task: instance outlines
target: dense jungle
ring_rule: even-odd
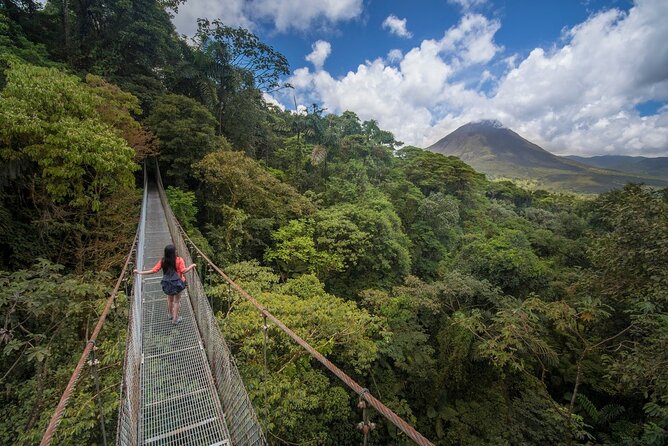
[[[211,258],[273,313],[437,445],[668,445],[668,191],[635,184],[593,197],[523,188],[509,181],[491,181],[458,159],[403,144],[372,120],[363,121],[354,113],[330,114],[317,103],[299,112],[266,104],[262,94],[291,87],[282,81],[290,71],[286,57],[247,30],[203,19],[193,40],[178,36],[169,18],[178,1],[0,1],[0,286],[0,444],[37,445],[129,251],[139,218],[144,160],[158,159],[171,204],[183,227]],[[246,385],[272,444],[334,445],[359,444],[357,397],[276,328],[270,330],[267,377],[264,373],[261,320],[250,304],[225,304],[227,287],[213,276],[206,282],[223,332],[233,350]],[[127,323],[128,297],[121,293],[97,344],[103,406],[109,435],[115,433]],[[54,440],[63,445],[101,444],[92,376],[84,371]],[[369,437],[372,445],[412,444],[404,435],[372,410],[377,427]]]

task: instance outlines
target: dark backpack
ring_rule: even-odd
[[[161,283],[162,289],[165,294],[170,296],[178,294],[183,291],[186,287],[185,281],[182,281],[178,273],[174,272],[163,276]]]

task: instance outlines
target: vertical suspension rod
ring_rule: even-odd
[[[101,401],[100,388],[100,384],[97,365],[99,361],[96,359],[95,352],[97,348],[94,344],[92,350],[91,348],[89,363],[92,370],[96,392],[96,400],[98,408],[99,416],[99,421],[103,442],[103,446],[107,446],[107,442],[103,406]]]

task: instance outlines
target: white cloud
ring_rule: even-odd
[[[401,61],[403,58],[403,54],[401,50],[399,49],[393,49],[388,52],[387,56],[387,60],[391,63]]]
[[[331,23],[353,19],[362,13],[362,0],[250,0],[250,11],[260,19],[272,22],[277,30],[283,32],[291,29],[306,31],[319,21]]]
[[[308,68],[297,69],[288,81],[294,86],[297,98],[301,103],[321,102],[329,111],[339,113],[346,110],[355,111],[363,120],[376,119],[383,127],[393,131],[398,139],[411,143],[423,144],[425,136],[429,132],[435,118],[435,107],[448,102],[451,93],[447,87],[449,78],[460,70],[489,59],[498,48],[492,40],[499,23],[477,16],[466,16],[456,28],[449,29],[440,40],[424,40],[419,47],[412,49],[402,57],[398,66],[387,65],[381,58],[359,65],[356,71],[349,72],[341,78],[335,79],[326,71],[311,72]],[[474,98],[485,97],[474,92],[465,91],[462,97]],[[401,52],[393,51],[391,57],[401,57]],[[459,108],[465,106],[463,101],[454,101]],[[479,44],[487,39],[487,45]]]
[[[384,21],[382,25],[383,29],[388,29],[391,33],[403,38],[412,38],[412,33],[407,30],[406,26],[407,20],[405,19],[400,19],[394,15],[389,15]]]
[[[461,20],[458,26],[448,30],[440,44],[442,48],[458,55],[459,62],[468,65],[486,63],[490,61],[502,48],[496,45],[493,39],[495,34],[501,26],[497,20],[490,20],[483,16],[478,14],[467,14]]]
[[[503,61],[506,65],[508,69],[512,70],[512,69],[516,68],[517,64],[517,60],[519,56],[518,54],[511,54],[513,55],[507,57],[503,59]]]
[[[321,25],[330,25],[340,21],[348,21],[361,15],[363,7],[363,0],[191,0],[180,6],[174,21],[178,32],[192,36],[196,30],[196,18],[219,19],[228,26],[239,26],[251,29],[255,29],[259,24],[270,24],[277,32],[286,32],[290,30],[305,31]]]
[[[282,104],[275,98],[270,94],[263,91],[262,96],[264,101],[268,104],[273,105],[284,111],[285,111],[286,107]]]
[[[668,154],[668,116],[663,112],[642,118],[634,106],[649,100],[663,101],[668,100],[668,30],[664,20],[668,15],[668,2],[660,0],[639,0],[627,14],[616,10],[606,11],[591,17],[583,23],[567,31],[567,40],[563,47],[548,52],[536,49],[500,82],[496,96],[490,101],[495,109],[512,116],[512,124],[543,141],[555,151],[585,153],[590,151],[659,154]]]
[[[366,62],[336,80],[327,71],[312,72],[305,68],[297,70],[289,81],[295,86],[295,93],[304,104],[318,101],[331,112],[354,111],[363,119],[374,119],[404,142],[426,147],[467,121],[494,117],[522,135],[555,152],[590,155],[608,153],[658,155],[668,156],[668,107],[664,107],[651,116],[641,116],[634,107],[647,101],[668,102],[668,28],[664,23],[668,13],[668,3],[664,0],[638,0],[628,14],[612,9],[593,15],[584,22],[566,31],[559,45],[547,50],[536,48],[523,58],[517,54],[503,56],[502,49],[493,39],[501,23],[477,14],[466,14],[457,26],[447,30],[442,38],[425,40],[405,53],[393,51],[385,58]]]
[[[237,26],[252,29],[255,27],[253,20],[247,15],[244,9],[246,3],[245,0],[191,0],[179,6],[178,11],[173,21],[178,32],[189,36],[193,36],[197,30],[197,18],[219,19],[224,23],[231,26]]]
[[[321,70],[323,66],[325,61],[331,52],[331,47],[330,43],[326,41],[319,40],[312,45],[312,52],[304,58],[313,64],[316,70]]]
[[[474,9],[487,3],[487,0],[448,0],[448,3],[459,6],[465,11],[469,11]]]

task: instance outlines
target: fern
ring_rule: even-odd
[[[651,446],[663,446],[668,438],[668,434],[664,428],[655,423],[651,422],[646,424],[645,423],[642,439],[644,445]]]
[[[617,404],[608,404],[602,408],[599,412],[599,418],[598,422],[601,424],[608,424],[615,420],[626,411],[625,407]]]
[[[580,407],[594,422],[598,423],[600,415],[598,410],[595,406],[584,394],[581,393],[577,395],[577,401]]]
[[[595,424],[600,425],[608,424],[618,418],[626,410],[623,406],[615,404],[610,404],[606,405],[599,410],[596,407],[587,396],[581,393],[577,395],[577,401],[580,407],[591,419]]]
[[[668,417],[668,409],[665,408],[659,405],[654,402],[649,402],[644,405],[643,409],[646,414],[652,417],[661,418]]]

